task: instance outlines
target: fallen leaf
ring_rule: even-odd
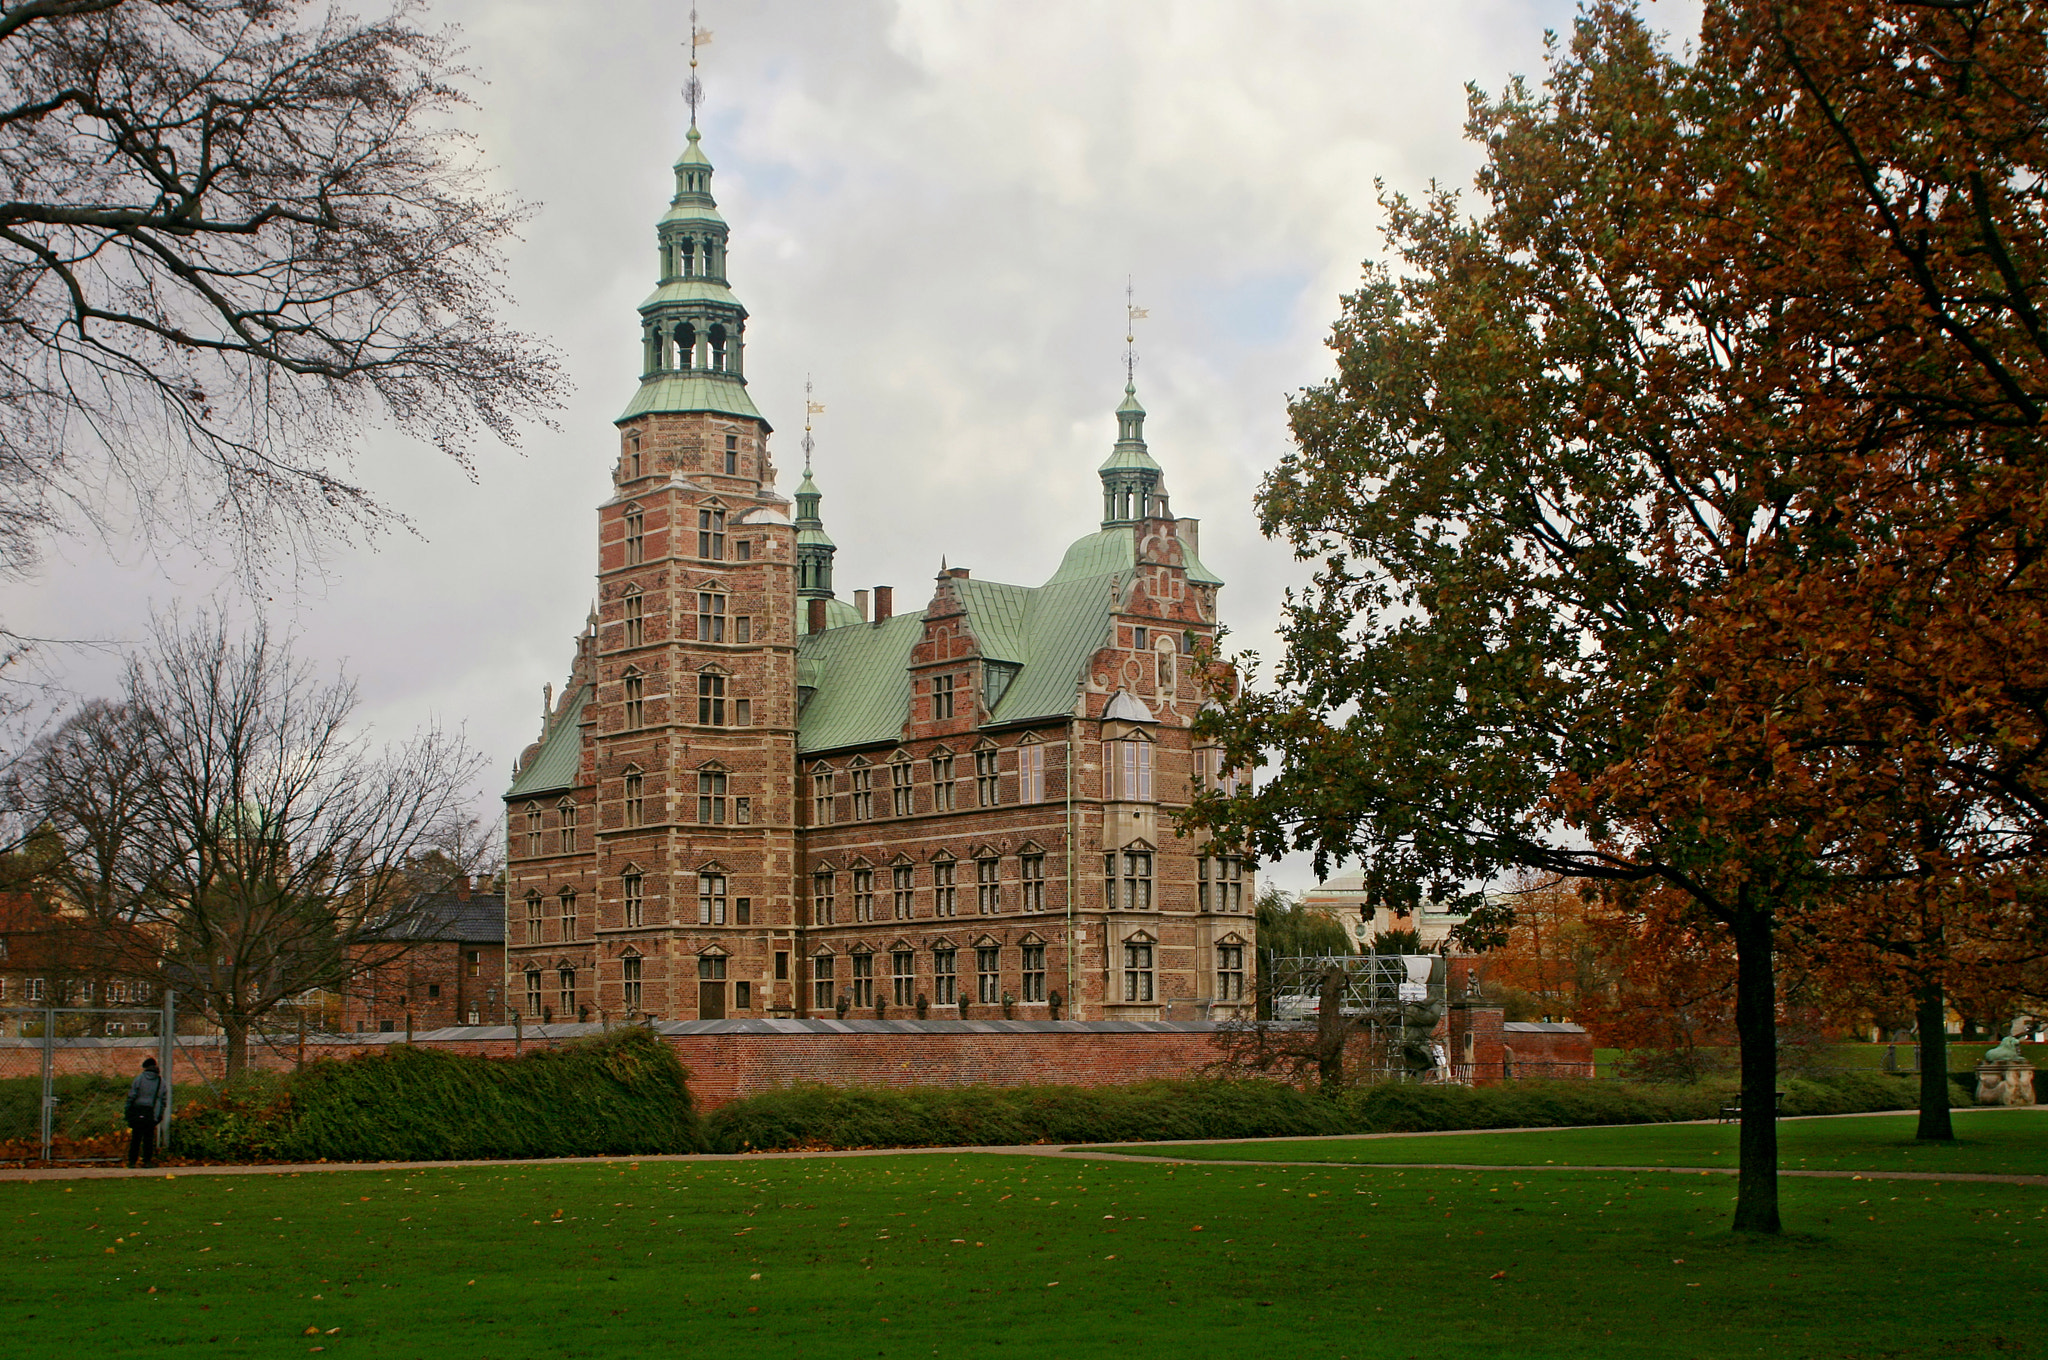
[[[1505,1279],[1507,1273],[1504,1269],[1492,1274],[1489,1278],[1493,1280]]]

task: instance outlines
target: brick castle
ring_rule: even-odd
[[[1195,658],[1216,629],[1219,579],[1198,559],[1196,521],[1173,517],[1134,389],[1127,385],[1102,478],[1104,517],[1036,588],[975,580],[964,567],[943,571],[922,611],[896,614],[888,586],[841,600],[809,457],[793,503],[776,493],[767,423],[746,391],[745,310],[728,286],[727,229],[711,194],[712,169],[692,125],[670,208],[658,223],[659,286],[640,307],[645,371],[618,425],[612,494],[599,508],[598,605],[577,640],[567,686],[547,701],[541,738],[521,755],[507,799],[506,972],[508,1003],[531,1019],[809,1017],[1139,1020],[1223,1018],[1249,1006],[1253,883],[1244,863],[1176,834],[1172,819],[1202,783],[1230,777],[1188,731],[1203,697]]]

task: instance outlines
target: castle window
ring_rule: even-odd
[[[642,826],[645,822],[644,777],[638,770],[628,770],[623,779],[624,825],[630,828]]]
[[[542,975],[538,967],[527,969],[525,974],[527,1011],[531,1015],[538,1016],[542,1009]]]
[[[526,943],[531,944],[540,943],[543,938],[543,927],[542,923],[543,911],[542,900],[537,891],[529,894],[526,900]]]
[[[727,334],[723,326],[715,324],[708,331],[710,360],[713,371],[721,372],[727,369],[726,342]]]
[[[526,810],[527,834],[527,856],[535,857],[543,854],[543,830],[544,818],[540,806],[536,803],[528,803]]]
[[[813,872],[813,926],[829,925],[834,924],[836,885],[836,874],[828,869]]]
[[[644,726],[644,683],[642,677],[636,674],[628,674],[623,681],[624,709],[624,724],[627,729],[636,729]]]
[[[640,927],[644,922],[644,882],[642,874],[636,869],[628,869],[622,876],[623,924],[627,927]]]
[[[892,952],[892,999],[896,1005],[907,1007],[914,1004],[914,952],[908,949],[899,949]]]
[[[735,824],[742,825],[751,825],[751,798],[746,796],[736,796],[733,803],[733,819]]]
[[[821,768],[813,772],[813,825],[825,826],[833,823],[834,774],[827,768]]]
[[[623,1002],[627,1013],[638,1012],[642,1006],[642,958],[637,955],[627,955],[622,962]]]
[[[677,273],[684,278],[693,277],[695,265],[695,244],[686,240],[678,243],[676,247]]]
[[[1198,909],[1209,912],[1241,912],[1243,908],[1243,860],[1234,856],[1206,855],[1198,858]]]
[[[727,596],[718,592],[700,591],[697,595],[697,641],[711,643],[724,643],[725,633]]]
[[[850,982],[851,1006],[865,1008],[874,1005],[873,955],[869,953],[855,952],[851,957],[851,977]]]
[[[999,947],[979,947],[975,950],[977,983],[977,999],[984,1004],[994,1004],[1000,1000]]]
[[[949,675],[932,676],[930,681],[931,695],[931,711],[933,721],[948,719],[954,717],[954,677]]]
[[[697,777],[697,791],[698,799],[697,822],[702,825],[724,825],[727,820],[727,775],[723,770],[699,770]]]
[[[855,820],[870,820],[873,815],[872,768],[865,766],[854,766],[850,771],[852,794],[853,816]]]
[[[1216,948],[1217,972],[1217,999],[1221,1001],[1243,1000],[1245,983],[1244,964],[1244,946],[1240,944],[1219,944]]]
[[[951,948],[934,948],[933,953],[933,1003],[940,1005],[952,1005],[957,1003],[957,976],[956,971],[957,951]]]
[[[1028,1002],[1044,1002],[1046,995],[1046,946],[1041,943],[1022,945],[1021,1000]]]
[[[577,935],[578,923],[577,894],[573,891],[564,888],[559,895],[559,907],[561,932],[560,939],[566,942],[573,940]]]
[[[946,812],[954,809],[954,757],[949,753],[939,753],[931,757],[931,773],[933,785],[933,811]]]
[[[727,917],[727,875],[714,872],[699,872],[698,877],[698,924],[703,925],[725,925]]]
[[[955,881],[955,862],[950,859],[943,859],[932,862],[934,917],[952,917],[958,914]]]
[[[579,820],[579,809],[572,799],[564,798],[558,803],[559,823],[559,847],[561,853],[567,854],[575,852]]]
[[[628,473],[631,478],[638,479],[643,475],[643,461],[640,435],[637,432],[630,436],[628,450]]]
[[[696,337],[694,326],[685,323],[675,328],[675,339],[677,358],[676,367],[686,371],[693,368]]]
[[[1021,909],[1028,912],[1044,911],[1044,854],[1040,852],[1027,852],[1019,854],[1019,861]]]
[[[874,903],[874,870],[868,867],[858,867],[851,871],[854,920],[858,922],[870,922],[876,919]]]
[[[733,621],[733,641],[737,644],[745,645],[751,643],[751,618],[747,616],[738,616]],[[745,554],[743,550],[740,555],[741,559],[745,561]],[[743,549],[747,546],[743,543],[738,545]]]
[[[821,1010],[831,1010],[834,1004],[834,958],[831,954],[820,953],[813,958],[814,1008]]]
[[[1154,996],[1153,947],[1150,943],[1128,942],[1124,945],[1125,1002],[1151,1002]]]
[[[700,672],[698,676],[698,724],[706,726],[724,726],[726,714],[726,677],[714,672]]]
[[[751,898],[742,897],[733,899],[734,920],[736,924],[743,925],[751,924]]]
[[[978,912],[985,915],[999,914],[1001,907],[1000,878],[1000,861],[992,856],[976,860]]]
[[[1120,801],[1149,802],[1153,800],[1153,748],[1151,742],[1138,738],[1104,741],[1103,750],[1109,798]]]
[[[576,1005],[575,969],[565,966],[558,969],[558,1001],[565,1018],[572,1014]]]
[[[723,955],[707,954],[698,956],[697,965],[699,979],[705,981],[725,981],[727,974],[727,958]]]
[[[1148,629],[1144,627],[1134,627],[1133,632],[1133,644],[1135,649],[1142,650],[1147,649],[1149,634]]]
[[[914,886],[914,865],[907,863],[900,863],[892,866],[892,904],[894,920],[911,920]]]
[[[1214,792],[1227,796],[1235,796],[1240,786],[1240,777],[1236,771],[1224,767],[1224,752],[1220,747],[1206,746],[1195,748],[1194,757],[1197,790]]]
[[[1028,804],[1042,802],[1045,797],[1045,746],[1037,743],[1027,743],[1019,746],[1017,751],[1018,773],[1018,802]]]
[[[736,435],[728,434],[725,438],[724,461],[724,471],[726,475],[738,475],[739,467],[738,441]]]
[[[1153,901],[1152,856],[1148,850],[1128,849],[1120,853],[1113,851],[1105,854],[1105,909],[1138,911],[1151,910]],[[1119,894],[1119,867],[1122,889]]]
[[[626,565],[638,565],[644,561],[644,513],[639,507],[631,507],[624,514],[624,548]]]
[[[912,792],[912,765],[906,757],[892,762],[890,768],[893,815],[900,817],[911,815],[913,809]]]
[[[998,805],[999,797],[999,749],[989,748],[974,752],[974,759],[978,806],[986,807]]]
[[[698,557],[710,560],[723,560],[725,556],[726,530],[726,511],[721,508],[705,508],[698,511]]]

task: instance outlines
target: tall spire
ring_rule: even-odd
[[[744,331],[748,313],[728,287],[728,228],[711,193],[713,167],[703,151],[697,122],[704,90],[697,74],[699,48],[709,43],[712,35],[698,26],[694,7],[691,11],[689,77],[682,91],[690,116],[684,152],[675,163],[676,188],[669,209],[657,225],[658,288],[640,306],[643,352],[641,387],[620,421],[651,412],[711,412],[761,420],[745,388]]]
[[[1148,309],[1135,306],[1133,288],[1127,279],[1126,371],[1127,379],[1123,402],[1117,407],[1118,439],[1109,457],[1098,469],[1104,492],[1103,528],[1109,528],[1167,515],[1167,500],[1161,467],[1151,458],[1144,438],[1143,425],[1146,413],[1135,394],[1135,321],[1148,317]]]
[[[796,493],[796,549],[799,598],[833,599],[832,570],[836,547],[824,529],[821,516],[822,496],[812,478],[812,456],[813,452],[812,417],[825,411],[824,405],[813,400],[813,387],[807,376],[805,391],[805,431],[802,442],[804,457],[804,475]]]

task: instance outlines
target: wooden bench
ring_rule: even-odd
[[[1718,1122],[1724,1123],[1740,1121],[1742,1108],[1739,1096],[1736,1102],[1720,1106]],[[1774,1115],[1782,1118],[1785,1092],[1777,1090]]]

